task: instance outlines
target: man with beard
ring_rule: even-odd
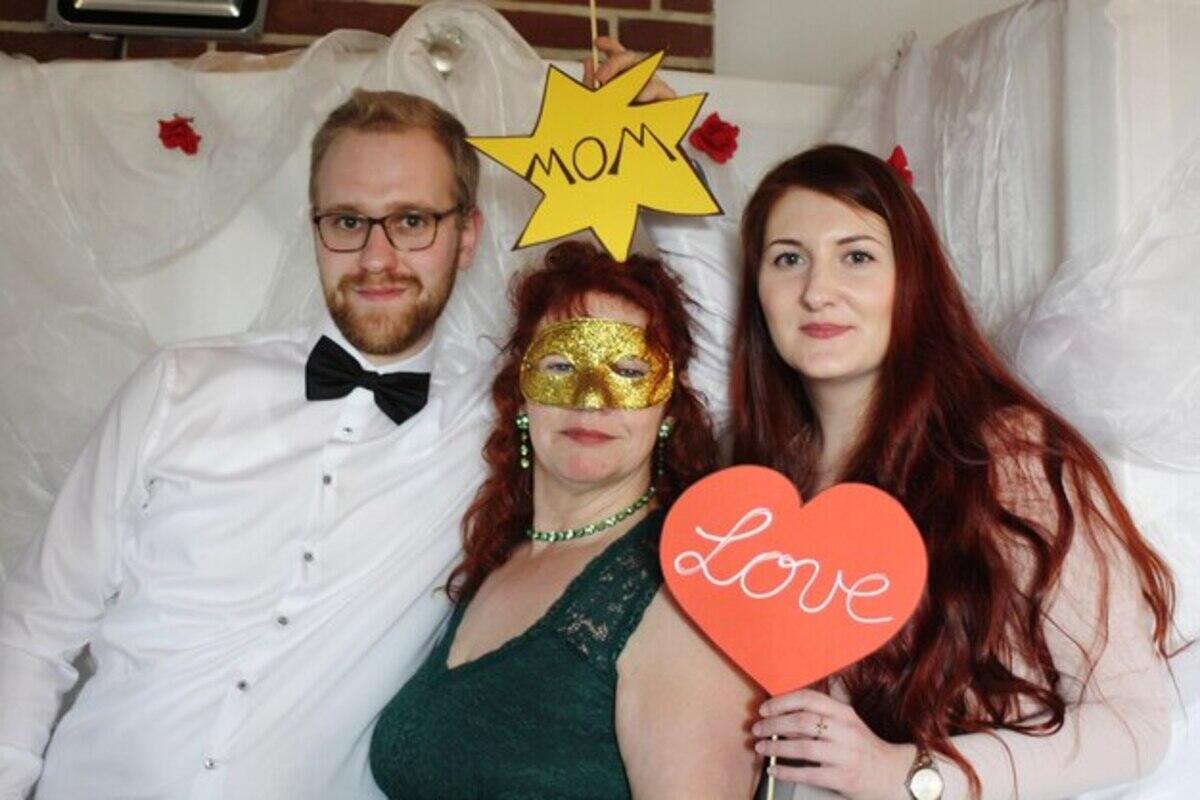
[[[394,92],[358,92],[330,116],[313,140],[310,186],[315,251],[330,317],[311,329],[234,337],[169,347],[145,363],[115,399],[60,492],[45,533],[9,578],[0,604],[0,798],[23,799],[39,777],[38,797],[46,800],[382,798],[367,769],[366,751],[373,718],[416,665],[446,614],[446,599],[435,592],[459,552],[459,521],[480,477],[488,371],[443,381],[433,363],[431,336],[458,273],[471,262],[482,221],[474,205],[479,166],[459,121],[427,100]],[[96,671],[50,736],[63,696],[77,680],[73,660],[88,644]]]

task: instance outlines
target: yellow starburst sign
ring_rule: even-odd
[[[598,89],[588,88],[553,66],[549,68],[538,121],[529,136],[471,137],[469,143],[537,188],[544,195],[517,242],[516,248],[542,243],[590,228],[615,260],[626,260],[640,208],[682,215],[699,216],[723,213],[679,144],[696,117],[707,95],[699,94],[648,103],[634,103],[635,98],[652,77],[664,54],[660,52],[647,58]]]

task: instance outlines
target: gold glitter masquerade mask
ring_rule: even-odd
[[[670,398],[674,384],[673,366],[668,355],[648,346],[643,329],[636,326],[607,319],[577,318],[548,326],[537,335],[525,353],[521,363],[520,388],[526,400],[544,405],[591,409],[642,409],[661,403]]]

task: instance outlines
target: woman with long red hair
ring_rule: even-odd
[[[716,450],[708,416],[686,373],[695,349],[685,297],[677,279],[657,260],[636,255],[621,264],[583,243],[567,242],[549,250],[544,266],[526,275],[515,289],[516,324],[491,390],[497,416],[483,453],[489,472],[464,520],[465,555],[446,586],[458,605],[447,630],[426,662],[383,712],[371,743],[371,767],[378,784],[392,798],[591,798],[750,797],[756,778],[756,759],[745,734],[745,713],[756,697],[755,689],[688,624],[662,587],[657,544],[665,510],[687,486],[713,469]]]
[[[849,147],[829,145],[806,151],[777,166],[763,179],[745,209],[742,224],[743,283],[731,378],[736,462],[770,465],[791,478],[807,498],[838,482],[857,481],[882,488],[900,500],[921,530],[929,555],[928,589],[913,618],[888,645],[817,686],[769,699],[753,729],[760,754],[781,756],[774,774],[794,783],[797,798],[816,786],[861,800],[900,798],[1061,798],[1143,776],[1159,763],[1169,738],[1167,663],[1174,599],[1172,575],[1135,527],[1098,455],[1072,427],[1015,380],[978,330],[924,208],[913,190],[884,161]]]

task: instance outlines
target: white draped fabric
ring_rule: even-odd
[[[771,163],[820,139],[848,141],[884,156],[901,143],[980,319],[1028,382],[1104,450],[1135,514],[1181,578],[1181,624],[1190,635],[1200,634],[1200,275],[1200,7],[1191,0],[1040,0],[985,18],[930,48],[910,39],[844,95],[832,89],[683,74],[669,76],[680,91],[709,91],[707,108],[742,126],[741,149],[728,165],[703,164],[723,207],[736,219],[749,189]],[[426,5],[390,38],[346,30],[327,36],[292,59],[212,53],[190,62],[38,63],[0,55],[0,340],[0,572],[41,528],[54,495],[105,403],[146,354],[167,341],[309,321],[320,305],[307,218],[307,142],[322,118],[356,84],[428,95],[460,116],[473,134],[509,134],[529,131],[536,117],[545,65],[497,14],[467,0]],[[480,199],[487,216],[486,236],[475,264],[461,279],[438,332],[439,358],[469,366],[477,332],[497,336],[507,327],[507,276],[537,253],[511,250],[538,195],[486,161]],[[1200,734],[1179,722],[1173,767],[1121,796],[1148,799],[1200,796],[1200,776],[1182,767],[1182,754],[1200,751]],[[159,145],[156,122],[177,113],[190,118],[203,140],[195,157]],[[449,24],[462,31],[464,47],[448,76],[436,71],[427,46]],[[1176,666],[1182,697],[1200,719],[1200,655],[1192,651]]]

